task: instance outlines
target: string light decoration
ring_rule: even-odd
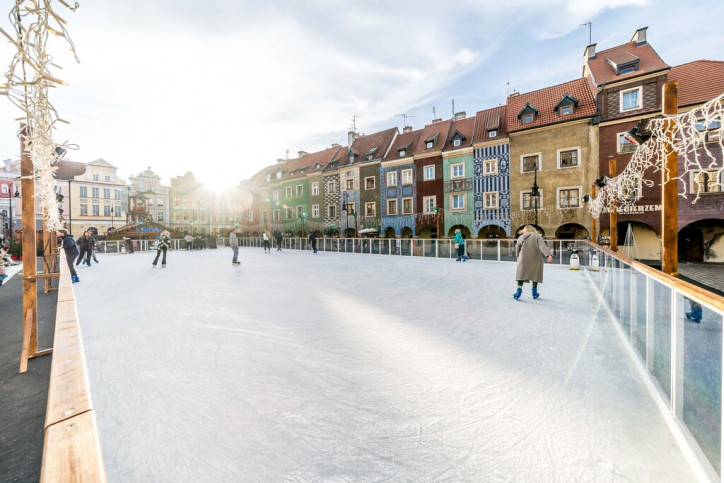
[[[62,227],[55,192],[54,165],[62,153],[71,146],[55,143],[52,138],[52,132],[57,122],[68,122],[59,118],[58,113],[48,99],[49,89],[68,84],[53,75],[49,67],[61,68],[52,62],[53,58],[45,49],[50,34],[63,38],[68,43],[76,61],[79,62],[74,45],[66,29],[66,21],[53,10],[50,0],[15,0],[15,5],[8,16],[15,31],[12,36],[0,27],[0,34],[8,39],[17,51],[12,60],[4,82],[0,87],[0,94],[5,96],[26,115],[16,120],[25,121],[26,129],[19,134],[23,139],[26,151],[33,163],[33,176],[36,181],[36,197],[40,199],[44,215],[44,221],[49,230],[53,231]],[[72,12],[79,8],[78,2],[71,5],[62,0],[56,0]]]
[[[699,107],[678,115],[663,115],[649,119],[645,127],[650,134],[649,139],[639,145],[625,169],[614,178],[600,179],[600,189],[597,197],[590,202],[589,209],[595,219],[603,212],[613,206],[619,211],[636,203],[640,197],[640,185],[651,187],[656,183],[651,179],[657,173],[663,173],[663,180],[670,181],[671,175],[664,166],[667,153],[672,149],[683,159],[683,165],[679,162],[679,174],[675,177],[680,183],[679,195],[695,204],[704,192],[724,190],[722,180],[724,173],[724,93]]]

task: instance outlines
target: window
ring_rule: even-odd
[[[99,205],[92,205],[92,215],[95,216],[100,216],[100,209]]]
[[[617,153],[629,153],[633,152],[637,149],[637,145],[629,141],[625,137],[626,133],[618,133]]]
[[[292,196],[292,188],[293,187],[289,186],[285,188],[285,197],[287,198],[291,198]]]
[[[620,91],[620,111],[622,112],[628,110],[637,109],[641,108],[642,94],[642,87],[637,87],[637,88],[625,90]]]
[[[353,190],[354,188],[354,180],[352,179],[346,179],[345,184],[345,190]]]
[[[376,216],[376,204],[373,202],[369,202],[365,203],[365,216],[369,217],[373,217]]]
[[[105,176],[105,182],[110,182],[110,176]]]
[[[523,116],[523,124],[525,124],[532,123],[534,118],[533,114],[527,114]]]
[[[427,196],[423,197],[423,209],[424,213],[429,214],[434,213],[437,205],[435,196]]]
[[[81,186],[79,187],[80,193],[79,197],[87,197],[87,187],[85,186]]]
[[[272,193],[272,197],[273,201],[279,201],[280,196],[280,192],[278,191],[273,191]]]
[[[7,184],[3,184],[2,187],[2,194],[8,194],[9,192],[8,186]]]
[[[99,181],[99,175],[97,174],[93,174],[92,176],[92,180],[95,181]]]
[[[626,178],[622,180],[621,192],[621,196],[624,200],[631,201],[635,201],[641,198],[642,194],[642,183],[640,177],[633,178]]]
[[[326,185],[327,187],[327,193],[329,194],[333,194],[337,192],[335,180],[329,180]]]
[[[121,207],[120,205],[116,205],[114,209],[114,216],[121,216]]]
[[[92,190],[92,194],[91,197],[94,198],[99,198],[99,188],[95,187],[92,187],[91,192]]]
[[[80,207],[80,215],[83,216],[87,216],[88,214],[87,204],[81,204]]]
[[[541,168],[539,160],[540,158],[540,154],[536,154],[534,155],[526,155],[521,157],[521,172],[532,172],[537,169],[540,172]]]
[[[181,202],[179,198],[176,197],[175,196],[173,200],[174,208],[180,208],[181,204]]]
[[[406,154],[406,149],[401,149],[397,151],[399,152],[398,153],[399,157],[404,157]]]
[[[110,217],[111,215],[111,207],[109,206],[104,206],[104,216],[106,217]]]
[[[403,198],[402,201],[402,214],[412,214],[413,212],[413,199],[411,198]]]
[[[580,188],[558,188],[558,208],[580,208]]]
[[[404,169],[406,170],[402,170],[402,184],[404,185],[408,185],[412,184],[413,180],[413,170],[411,169]]]
[[[312,205],[312,217],[315,218],[319,218],[320,211],[319,206],[319,204],[316,204]]]
[[[495,191],[496,192],[484,192],[484,204],[483,209],[497,209],[499,206],[498,199],[499,201],[499,192]]]
[[[301,185],[296,185],[296,196],[299,197],[303,196],[303,186]]]
[[[154,204],[154,203],[153,199],[149,199],[149,206],[153,206]]]
[[[621,75],[633,72],[637,70],[637,63],[621,66],[618,70],[617,75]]]
[[[375,177],[373,176],[371,177],[365,177],[365,189],[367,190],[371,190],[375,189]]]
[[[348,216],[354,214],[355,212],[355,204],[354,202],[350,202],[346,204],[343,209],[345,209],[347,213]]]
[[[157,211],[157,221],[162,222],[164,221],[164,212],[162,211]]]
[[[690,193],[719,193],[724,192],[724,174],[718,176],[718,170],[711,170],[709,171],[693,171],[691,177],[691,182]]]
[[[253,211],[248,211],[247,214],[247,221],[249,222],[253,222]],[[227,220],[227,214],[224,214],[224,220],[222,221],[226,222]]]
[[[434,164],[429,166],[425,166],[424,169],[424,175],[423,179],[426,180],[433,180],[435,177],[435,168]]]
[[[313,183],[312,184],[312,195],[319,195],[319,182],[315,182]]]
[[[396,171],[392,171],[387,173],[387,186],[397,186],[397,173]]]
[[[271,177],[272,177],[271,173],[267,173],[266,177],[266,181],[269,182],[271,181]]]
[[[454,147],[456,147],[460,146],[461,142],[462,141],[458,138],[459,139],[454,139],[452,144],[453,144]]]
[[[304,214],[303,207],[304,206],[297,206],[296,209],[296,214],[297,218],[302,218]]]
[[[497,136],[497,131],[495,130],[490,130],[492,131],[488,131],[488,136],[489,138],[493,138]]]
[[[464,164],[453,164],[455,165],[451,165],[451,178],[460,178],[464,177]]]
[[[280,211],[278,210],[273,210],[272,213],[272,217],[273,221],[277,222],[280,221]]]
[[[284,214],[285,220],[289,220],[293,219],[294,215],[294,212],[292,208],[290,207],[288,207],[284,209]]]
[[[455,194],[457,195],[451,195],[451,205],[453,210],[464,210],[465,208],[465,195],[459,194]]]
[[[562,116],[566,115],[570,115],[572,111],[572,107],[569,105],[565,105],[567,106],[561,106],[559,110],[559,115]]]
[[[434,144],[434,142],[432,141],[427,141],[426,144],[426,149],[432,149],[432,148]]]
[[[533,210],[536,205],[536,200],[538,209],[542,206],[543,198],[543,194],[542,190],[539,190],[539,196],[537,197],[532,196],[530,191],[525,191],[521,192],[521,206],[523,210]]]
[[[110,199],[110,189],[108,188],[104,188],[103,191],[103,198],[106,199]]]
[[[332,219],[336,218],[336,206],[334,205],[328,205],[327,208],[328,218]]]
[[[116,189],[114,193],[114,199],[119,200],[121,199],[121,191],[120,189]]]
[[[282,177],[282,172],[277,170],[276,175],[277,180],[281,179]]]
[[[483,175],[498,175],[498,160],[496,159],[483,160]]]
[[[579,166],[579,148],[558,150],[558,167],[560,168],[575,167]]]
[[[391,200],[387,200],[387,214],[390,215],[397,215],[397,200],[395,199],[389,199]]]
[[[721,125],[720,121],[714,120],[707,122],[702,120],[698,120],[695,125],[695,129],[700,133],[700,137],[701,141],[708,142],[719,142],[721,138],[721,133],[720,129]]]

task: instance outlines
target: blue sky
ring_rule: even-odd
[[[436,117],[450,118],[454,98],[456,111],[474,112],[505,103],[506,89],[526,92],[580,77],[589,33],[585,22],[592,21],[592,40],[600,51],[629,41],[636,29],[648,26],[648,41],[670,66],[700,59],[724,60],[724,41],[718,20],[724,15],[724,2],[709,0],[694,2],[639,0],[612,0],[608,1],[458,0],[454,2],[362,0],[281,1],[213,0],[125,0],[121,2],[82,2],[74,14],[55,2],[57,11],[66,19],[81,62],[76,65],[65,45],[53,39],[48,48],[63,69],[54,73],[71,85],[53,91],[50,98],[62,117],[73,124],[59,128],[54,139],[80,145],[68,158],[85,163],[101,157],[118,167],[121,178],[150,167],[166,181],[189,170],[210,186],[222,188],[247,178],[279,158],[323,149],[334,143],[344,144],[354,115],[358,131],[367,134],[395,126],[402,127],[402,112],[412,117],[407,122],[417,130]],[[5,98],[0,98],[0,159],[17,158],[16,119],[20,115]],[[8,64],[13,52],[9,44],[0,44],[0,65]],[[5,14],[0,25],[9,31]]]

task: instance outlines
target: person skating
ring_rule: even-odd
[[[230,237],[229,240],[231,249],[232,248],[233,254],[232,265],[239,265],[238,258],[238,240],[237,233],[238,229],[234,228],[230,233]]]
[[[157,242],[157,253],[152,265],[156,267],[159,257],[163,252],[162,263],[162,268],[166,268],[166,260],[167,250],[171,250],[171,245],[170,232],[163,230],[160,235]]]
[[[524,282],[528,281],[532,282],[532,295],[535,300],[540,296],[536,286],[543,281],[543,271],[544,263],[541,255],[547,256],[547,261],[552,263],[552,252],[545,242],[532,225],[526,225],[523,230],[522,234],[516,243],[515,252],[517,259],[517,267],[516,271],[517,289],[513,296],[517,300],[521,297]]]
[[[314,253],[316,254],[318,250],[317,249],[317,245],[316,236],[314,232],[311,232],[308,236],[309,241],[312,247]]]
[[[65,251],[67,263],[71,274],[72,282],[75,283],[80,281],[75,270],[74,262],[79,253],[78,247],[74,239],[63,229],[57,230],[57,236],[60,243],[59,247],[62,247]]]
[[[191,234],[187,234],[184,238],[184,239],[186,242],[186,250],[192,250],[193,248],[194,238]]]
[[[97,257],[96,258],[97,248],[97,242],[94,238],[94,243],[92,247],[91,255],[93,260],[95,263],[99,263]]]
[[[268,234],[265,230],[262,235],[264,252],[266,253],[270,253],[271,252],[270,247],[270,239]]]
[[[460,229],[455,229],[455,235],[450,238],[454,238],[455,246],[457,250],[457,257],[456,262],[464,261],[462,262],[467,261],[468,257],[465,254],[465,241],[463,237]]]
[[[278,231],[278,232],[275,233],[275,240],[277,247],[277,251],[281,252],[282,250],[282,233]]]
[[[89,231],[84,231],[83,235],[77,240],[77,245],[79,249],[79,254],[75,265],[78,266],[82,262],[86,264],[87,266],[91,266],[91,262],[92,248],[96,243],[95,238],[91,235]]]
[[[690,311],[685,313],[686,319],[694,321],[692,322],[700,323],[703,315],[703,309],[702,305],[695,301],[688,298],[690,306]]]

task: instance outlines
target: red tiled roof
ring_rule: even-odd
[[[508,98],[507,121],[508,132],[514,132],[527,129],[594,116],[596,109],[594,98],[586,78],[581,78],[569,82],[527,93],[514,95]],[[555,105],[567,94],[579,100],[574,112],[570,115],[560,117],[555,110]],[[527,103],[536,109],[538,113],[534,122],[523,125],[518,116]]]
[[[441,150],[445,142],[451,124],[451,120],[444,120],[446,121],[441,121],[425,126],[415,149],[415,154],[419,155],[423,154],[427,151],[432,151]],[[425,149],[426,139],[431,138],[431,137],[436,139],[431,149]]]
[[[668,74],[668,81],[678,81],[678,102],[679,106],[687,106],[702,103],[715,98],[724,93],[724,62],[720,61],[699,60],[688,63],[672,67]]]
[[[379,159],[383,158],[398,131],[396,127],[368,135],[363,135],[354,140],[350,149],[355,153],[355,162],[362,162],[367,160],[367,154],[373,151],[373,159]],[[341,164],[339,165],[344,165],[349,164],[349,155]]]
[[[641,75],[660,70],[665,69],[669,67],[659,56],[649,44],[637,45],[636,42],[630,42],[599,52],[597,52],[594,59],[586,60],[595,83],[599,86],[614,81],[636,77]],[[621,75],[617,75],[614,69],[609,62],[610,60],[618,64],[635,59],[639,58],[639,65],[636,71]]]
[[[391,161],[400,158],[399,154],[399,150],[406,149],[405,157],[414,155],[416,146],[423,131],[422,129],[400,134],[402,135],[397,136],[390,149],[383,161]]]
[[[475,117],[464,118],[453,122],[450,127],[446,141],[442,149],[447,152],[461,149],[472,146],[475,127]],[[459,146],[453,146],[451,139],[455,134],[456,131],[465,137]]]
[[[507,136],[507,119],[506,121],[507,106],[505,105],[477,112],[476,114],[475,133],[473,139],[474,143],[497,140]],[[488,137],[488,130],[497,130],[497,136],[493,137]]]

